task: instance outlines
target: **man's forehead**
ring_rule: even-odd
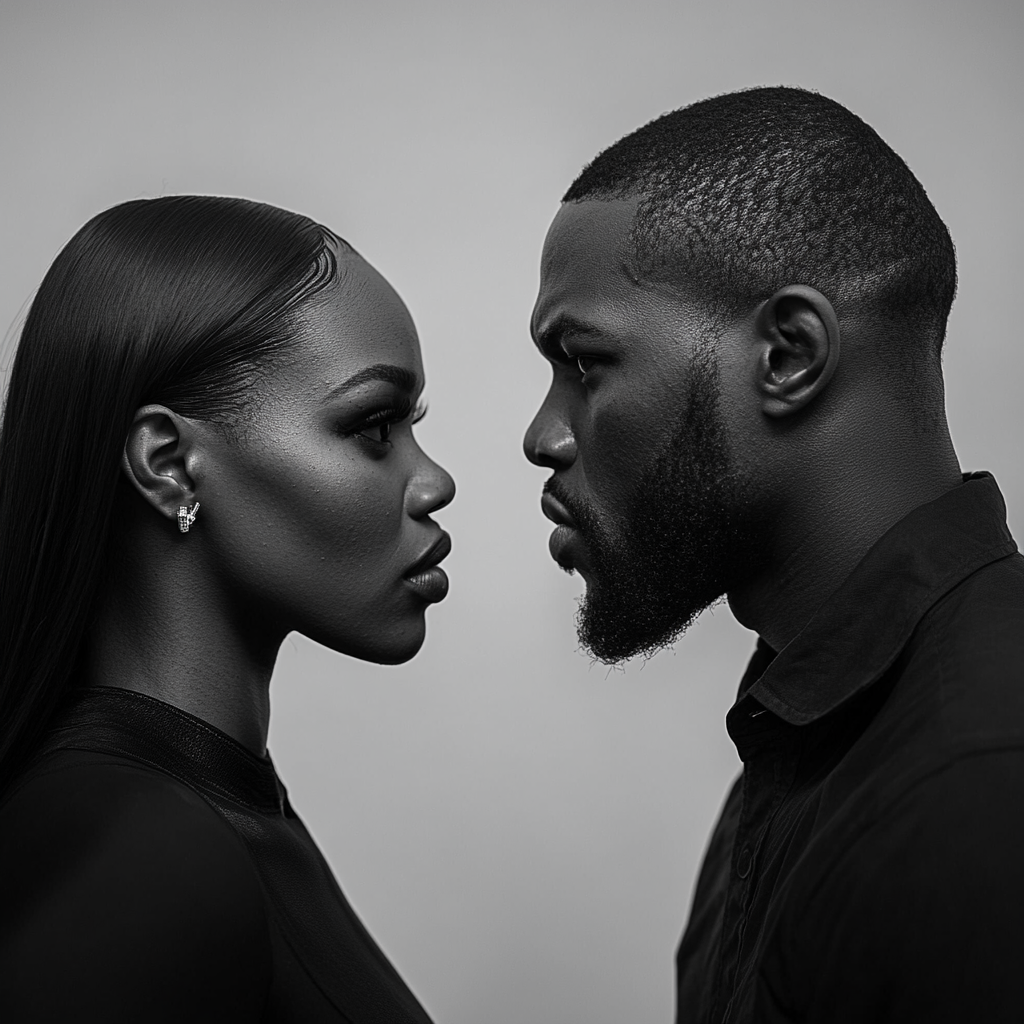
[[[540,289],[533,315],[534,330],[543,332],[547,320],[566,315],[581,316],[615,301],[628,299],[636,283],[631,267],[630,237],[636,200],[588,200],[580,202],[563,204],[549,229],[542,256]]]
[[[638,199],[593,200],[565,203],[561,206],[550,227],[545,241],[541,264],[542,273],[563,273],[581,265],[616,264],[628,257],[630,235]]]
[[[678,285],[649,280],[635,266],[632,242],[632,229],[638,199],[594,200],[563,204],[549,230],[542,261],[540,287],[531,318],[531,334],[542,347],[563,332],[582,334],[592,332],[622,339],[642,335],[677,337],[688,334],[702,323],[702,308],[696,298]]]

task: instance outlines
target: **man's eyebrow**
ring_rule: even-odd
[[[369,382],[379,381],[391,384],[411,394],[416,394],[420,389],[419,377],[412,370],[393,364],[379,363],[363,368],[329,391],[328,398],[336,397]]]
[[[567,336],[575,336],[592,337],[601,335],[601,331],[591,324],[585,322],[570,314],[561,313],[543,327],[535,336],[535,342],[542,351],[548,353],[558,350],[562,339]]]

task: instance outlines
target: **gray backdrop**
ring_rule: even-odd
[[[654,1024],[672,1019],[674,953],[706,833],[738,763],[722,722],[753,640],[722,607],[706,615],[673,651],[618,672],[592,666],[575,649],[572,621],[579,586],[550,563],[538,500],[543,475],[520,455],[521,434],[546,388],[547,373],[526,332],[544,231],[568,182],[599,149],[653,116],[707,95],[753,84],[794,84],[820,89],[864,116],[911,164],[949,225],[959,249],[961,278],[946,354],[950,421],[964,467],[992,469],[1002,484],[1019,535],[1024,527],[1024,472],[1019,462],[1024,357],[1015,316],[1021,288],[1021,48],[1024,7],[1016,0],[773,0],[703,3],[520,1],[516,3],[152,0],[1,0],[0,16],[0,318],[13,324],[59,247],[93,212],[127,198],[182,192],[238,194],[300,210],[341,232],[389,277],[410,305],[424,344],[431,412],[419,435],[458,480],[459,496],[439,518],[454,535],[450,599],[429,613],[429,640],[418,659],[397,669],[364,665],[295,638],[286,643],[275,679],[271,748],[290,791],[357,908],[439,1024]]]

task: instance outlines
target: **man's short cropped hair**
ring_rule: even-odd
[[[891,319],[908,338],[910,363],[940,352],[956,287],[955,253],[950,234],[912,171],[870,126],[840,104],[811,91],[787,87],[762,87],[713,97],[659,117],[605,149],[577,176],[562,202],[640,196],[633,228],[633,254],[641,277],[679,285],[719,317],[750,309],[787,284],[812,285],[829,298],[838,309],[864,309]]]

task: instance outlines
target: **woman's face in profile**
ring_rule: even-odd
[[[331,648],[372,662],[395,663],[410,659],[423,643],[425,606],[445,595],[448,581],[436,563],[447,551],[447,537],[430,516],[454,497],[453,478],[423,453],[412,433],[424,380],[418,338],[407,309],[386,280],[358,256],[341,254],[338,279],[303,306],[299,336],[255,386],[257,397],[234,431],[204,430],[203,455],[196,467],[196,493],[203,506],[197,528],[208,531],[216,578],[246,618],[246,627],[278,640],[293,629]]]

